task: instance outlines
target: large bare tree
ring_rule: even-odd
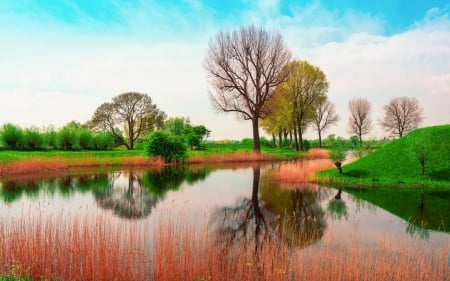
[[[350,116],[349,121],[349,132],[356,134],[359,138],[361,144],[362,142],[362,136],[368,133],[372,125],[372,121],[370,116],[371,108],[371,104],[367,99],[363,98],[353,98],[349,103]]]
[[[159,110],[148,95],[135,92],[127,92],[114,97],[110,103],[104,103],[97,108],[89,124],[91,128],[97,128],[109,131],[129,149],[133,149],[136,140],[155,128],[162,126],[166,117],[165,113]],[[121,128],[125,131],[123,135]]]
[[[210,42],[204,64],[209,76],[208,81],[210,85],[210,98],[215,109],[219,112],[233,112],[237,114],[238,118],[252,121],[254,145],[253,149],[254,153],[260,153],[259,128],[259,120],[266,118],[269,109],[265,108],[264,104],[273,97],[275,87],[286,80],[288,76],[286,65],[291,60],[291,54],[279,33],[269,33],[263,29],[250,25],[231,32],[219,32]]]
[[[380,123],[384,130],[394,136],[402,137],[406,133],[418,127],[418,126],[423,120],[423,109],[421,108],[417,99],[413,97],[411,98],[405,96],[403,97],[398,97],[391,99],[389,103],[384,106],[384,110],[385,114],[383,119]]]
[[[325,102],[319,105],[316,109],[315,113],[314,126],[315,130],[317,130],[319,139],[319,147],[322,147],[322,133],[326,131],[329,127],[335,124],[339,120],[339,116],[336,112],[335,105],[327,99]]]

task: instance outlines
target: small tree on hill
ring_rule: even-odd
[[[336,140],[332,145],[330,149],[329,157],[332,162],[334,163],[337,168],[339,172],[339,174],[342,174],[342,164],[344,160],[345,160],[347,155],[347,151],[344,145],[343,144],[342,140]]]
[[[392,98],[388,105],[384,105],[384,110],[385,114],[383,119],[380,123],[384,130],[392,135],[401,137],[405,134],[413,129],[417,128],[423,119],[423,110],[420,106],[418,101],[416,98],[402,97]]]
[[[425,175],[425,169],[427,162],[428,164],[429,156],[431,151],[429,147],[430,146],[425,143],[425,137],[420,135],[418,131],[415,131],[411,132],[411,142],[410,140],[411,147],[415,156],[415,157],[419,163],[421,168],[421,175]]]

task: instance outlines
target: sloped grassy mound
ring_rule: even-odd
[[[323,171],[318,174],[319,180],[334,183],[343,183],[349,185],[355,184],[359,185],[388,186],[410,186],[419,187],[423,186],[432,187],[446,187],[450,188],[450,125],[441,125],[414,130],[402,138],[394,140],[383,146],[375,152],[368,155],[357,161],[343,167],[343,174],[339,175],[337,169]],[[417,156],[425,155],[425,167],[424,174],[422,175],[421,166]]]

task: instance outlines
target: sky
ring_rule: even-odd
[[[373,128],[367,137],[380,138],[385,136],[378,123],[383,115],[382,107],[395,97],[406,96],[417,98],[424,110],[423,126],[450,124],[450,5],[448,1],[434,0],[380,0],[376,1],[360,0],[321,1],[245,0],[109,0],[1,0],[0,5],[0,124],[11,123],[24,127],[53,125],[58,128],[73,120],[83,123],[90,119],[98,106],[122,93],[132,91],[148,94],[154,103],[170,117],[188,117],[193,125],[205,125],[211,131],[210,140],[239,139],[252,136],[251,122],[237,120],[233,113],[215,113],[208,96],[209,87],[203,63],[210,41],[219,31],[232,31],[251,24],[262,27],[269,32],[279,32],[296,60],[306,60],[324,70],[330,85],[328,97],[336,106],[341,121],[325,133],[348,137],[348,102],[355,97],[367,98],[372,105]],[[309,129],[306,137],[317,138],[315,130]]]

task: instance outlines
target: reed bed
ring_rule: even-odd
[[[297,243],[287,243],[278,236],[272,235],[255,245],[255,240],[241,241],[232,247],[205,224],[201,226],[195,225],[181,217],[163,216],[151,231],[150,223],[140,228],[134,223],[118,221],[115,217],[105,215],[93,216],[88,213],[75,217],[61,213],[49,218],[42,217],[38,211],[34,216],[25,212],[18,216],[12,216],[0,221],[0,274],[5,276],[13,272],[17,276],[27,276],[35,280],[182,280],[190,281],[209,280],[338,280],[449,280],[450,270],[447,259],[450,248],[450,243],[445,244],[437,250],[427,248],[426,241],[418,240],[410,241],[392,234],[376,243],[362,244],[351,235],[345,240],[332,233],[324,236],[319,243],[312,242],[310,246],[302,249],[289,246]]]
[[[68,158],[56,156],[57,157],[48,158],[26,159],[4,164],[0,164],[0,175],[27,174],[31,173],[61,171],[71,168],[103,167],[110,167],[123,166],[130,167],[163,166],[164,162],[159,158],[150,158],[142,156],[128,156],[112,158],[85,156],[77,158]]]
[[[274,160],[276,157],[264,154],[260,154],[251,152],[236,152],[234,153],[229,153],[205,155],[194,155],[190,156],[187,162],[191,164],[204,163],[212,163],[233,162],[240,162],[263,161],[267,161]]]
[[[313,148],[308,150],[306,155],[307,159],[313,160],[320,159],[328,159],[329,157],[329,152],[327,149],[321,148]]]
[[[315,174],[321,170],[333,168],[334,164],[328,159],[322,159],[318,160],[304,160],[286,164],[281,165],[278,169],[275,169],[272,173],[274,178],[279,181],[283,182],[298,183],[308,183],[315,182]]]

